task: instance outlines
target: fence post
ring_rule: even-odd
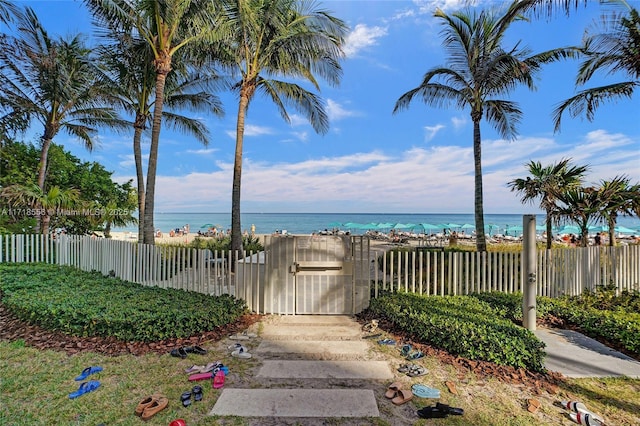
[[[523,295],[523,323],[524,327],[531,331],[536,331],[536,292],[537,288],[536,271],[537,266],[536,251],[536,215],[523,215],[523,265],[524,269],[523,284],[524,288]]]

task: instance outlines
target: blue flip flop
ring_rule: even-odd
[[[100,382],[98,381],[90,381],[88,382],[83,382],[80,386],[78,390],[69,394],[69,399],[74,399],[84,394],[95,390],[99,388],[100,386]]]
[[[421,384],[414,384],[412,387],[412,391],[415,396],[422,398],[436,398],[434,399],[440,398],[440,391],[437,389],[431,388]]]
[[[75,378],[75,381],[82,381],[86,379],[89,375],[97,373],[102,371],[103,369],[102,367],[98,366],[92,366],[86,368],[82,371],[81,375]]]

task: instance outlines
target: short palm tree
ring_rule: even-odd
[[[319,91],[318,76],[333,84],[337,84],[341,75],[341,68],[339,61],[343,55],[342,48],[347,29],[345,23],[324,10],[317,8],[314,2],[294,0],[224,0],[222,20],[226,35],[223,44],[213,46],[215,56],[240,77],[234,87],[239,96],[236,131],[236,142],[232,191],[232,250],[242,250],[242,240],[240,216],[241,177],[245,120],[249,105],[257,92],[261,92],[273,101],[285,121],[290,121],[285,105],[291,105],[306,117],[317,132],[324,133],[328,130],[329,124],[321,99],[296,83],[285,81],[281,78],[305,80]]]
[[[120,125],[112,108],[104,105],[103,90],[97,79],[90,52],[80,35],[67,39],[52,39],[42,26],[32,9],[28,8],[19,18],[18,38],[8,37],[3,38],[0,47],[0,109],[3,113],[0,123],[10,129],[23,129],[34,120],[40,121],[44,128],[41,138],[41,156],[38,170],[37,184],[44,193],[47,170],[48,151],[54,137],[62,130],[82,140],[88,149],[92,149],[96,126],[102,125],[116,128]]]
[[[219,1],[209,0],[83,0],[98,21],[105,27],[127,32],[132,28],[145,40],[153,53],[152,63],[155,70],[155,93],[146,187],[143,230],[143,243],[154,244],[154,207],[158,152],[167,77],[172,70],[172,61],[177,52],[194,44],[213,39],[214,34],[218,31],[215,15]]]
[[[609,237],[609,246],[615,246],[615,229],[619,215],[626,216],[632,216],[640,210],[640,184],[631,185],[629,177],[624,176],[617,176],[610,180],[602,180],[598,189],[598,193],[601,204],[601,215],[607,221]]]
[[[508,184],[512,191],[518,191],[522,196],[522,203],[531,202],[531,203],[540,198],[540,208],[546,211],[546,248],[550,249],[552,245],[552,227],[554,223],[554,219],[553,215],[558,194],[567,189],[581,186],[584,175],[588,171],[588,166],[574,166],[570,165],[571,159],[563,159],[557,163],[546,166],[542,166],[541,162],[530,161],[527,166],[530,175],[525,178],[518,178],[511,181]]]
[[[42,234],[48,234],[51,217],[56,216],[60,209],[71,209],[80,211],[81,207],[78,203],[80,195],[78,189],[62,189],[57,186],[53,186],[45,193],[39,186],[34,184],[28,185],[23,185],[16,184],[5,187],[0,194],[9,201],[10,205],[22,206],[31,210],[35,216]]]
[[[447,66],[436,67],[426,72],[420,85],[402,95],[395,104],[394,113],[408,107],[417,96],[430,106],[439,107],[455,104],[460,109],[469,107],[473,128],[473,143],[475,186],[475,210],[476,246],[478,251],[486,251],[486,242],[484,222],[481,144],[480,124],[483,117],[505,138],[515,139],[522,112],[515,102],[496,98],[512,91],[520,84],[524,84],[531,89],[535,88],[533,78],[544,63],[574,55],[570,49],[559,49],[531,56],[529,50],[516,44],[512,49],[503,47],[506,32],[510,25],[537,4],[535,0],[514,1],[502,14],[492,10],[477,12],[469,10],[448,15],[441,10],[436,10],[434,16],[441,19],[444,27],[442,31],[443,43],[449,58]]]
[[[555,213],[561,221],[576,223],[580,229],[580,245],[586,248],[588,241],[589,227],[602,219],[601,210],[602,205],[600,199],[599,191],[595,188],[574,187],[558,194],[557,201],[557,207]]]
[[[588,35],[584,40],[581,49],[586,56],[586,60],[581,64],[576,80],[576,85],[581,86],[585,84],[599,71],[606,71],[611,74],[619,73],[626,76],[627,80],[602,86],[590,88],[580,91],[574,96],[560,103],[553,112],[556,131],[560,130],[562,116],[567,110],[573,118],[583,114],[589,121],[593,120],[597,108],[604,102],[616,100],[620,98],[631,98],[634,92],[640,85],[640,15],[638,10],[625,1],[610,1],[626,6],[626,14],[618,12],[613,12],[603,19],[602,33]]]
[[[109,95],[113,102],[121,111],[132,116],[133,120],[130,124],[133,128],[133,148],[137,180],[138,226],[138,240],[143,241],[145,193],[141,142],[143,133],[152,122],[152,109],[154,105],[155,70],[152,51],[146,42],[135,38],[132,34],[126,34],[106,29],[106,44],[99,47],[99,63],[104,69],[103,79],[113,90]],[[219,98],[211,93],[218,88],[218,79],[215,74],[205,74],[179,70],[169,74],[166,81],[164,102],[168,109],[163,111],[162,118],[169,127],[189,134],[205,145],[209,143],[209,132],[203,122],[180,113],[181,110],[206,111],[218,116],[224,114]]]

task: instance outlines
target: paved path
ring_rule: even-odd
[[[544,366],[549,370],[559,372],[568,377],[576,378],[595,377],[608,377],[627,376],[633,378],[640,378],[640,362],[604,345],[593,339],[571,330],[539,328],[535,332],[536,336],[546,344],[547,355]]]
[[[271,322],[265,323],[261,336],[262,340],[253,354],[262,361],[256,378],[275,379],[289,384],[288,388],[244,389],[224,388],[210,415],[250,417],[361,418],[375,418],[380,416],[374,392],[394,377],[388,362],[372,359],[370,341],[361,340],[362,333],[358,322],[348,316],[283,316],[272,318]],[[310,388],[290,387],[299,379],[313,379],[315,384],[326,384],[329,379],[345,379],[341,387],[318,387]],[[363,382],[370,382],[370,388],[363,388]]]

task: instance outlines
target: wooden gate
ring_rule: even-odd
[[[369,240],[363,237],[323,235],[300,236],[275,235],[266,237],[262,271],[255,272],[253,297],[245,298],[252,310],[262,313],[291,314],[357,314],[368,307],[370,295],[370,273]]]

